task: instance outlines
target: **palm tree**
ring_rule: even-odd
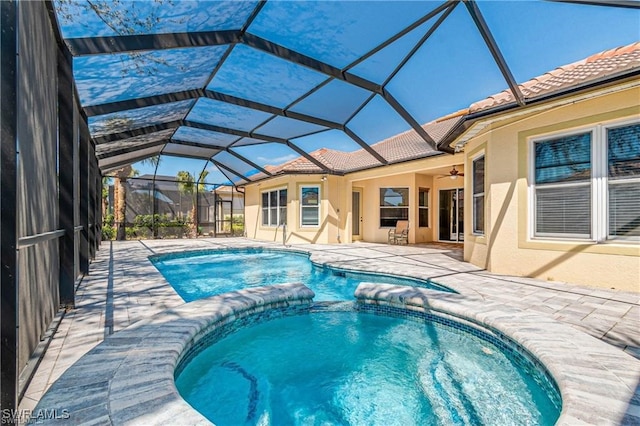
[[[203,170],[200,174],[197,181],[195,181],[194,176],[187,171],[179,171],[177,175],[178,186],[181,192],[186,195],[191,195],[192,199],[192,210],[190,214],[191,224],[191,231],[192,235],[197,237],[198,219],[198,198],[197,194],[205,192],[205,179],[209,173],[207,170]]]
[[[127,179],[138,175],[139,171],[135,169],[130,165],[127,165],[120,169],[116,170],[113,174],[115,179],[114,186],[114,219],[117,228],[116,239],[121,241],[126,239],[126,186],[125,186]],[[145,165],[152,166],[157,168],[162,158],[159,155],[139,161]]]
[[[122,241],[126,239],[125,223],[126,203],[126,186],[125,188],[126,180],[132,175],[133,169],[130,164],[124,167],[115,171],[114,174],[114,220],[117,229],[116,234],[116,240]]]

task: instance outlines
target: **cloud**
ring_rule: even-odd
[[[266,163],[264,164],[278,165],[294,159],[298,157],[298,155],[294,154],[291,154],[287,155],[273,158],[273,157],[266,158],[268,157],[258,157],[259,162]]]

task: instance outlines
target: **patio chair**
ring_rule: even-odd
[[[396,222],[396,228],[388,230],[388,244],[408,244],[408,239],[409,221],[404,220],[400,220]]]

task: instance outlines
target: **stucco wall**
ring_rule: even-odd
[[[261,226],[261,192],[287,188],[288,194],[286,243],[337,243],[352,242],[352,189],[362,190],[361,235],[363,241],[387,243],[389,227],[380,228],[380,187],[409,187],[409,216],[410,224],[409,243],[431,242],[437,239],[438,213],[438,190],[443,188],[463,187],[463,179],[451,180],[446,175],[453,164],[460,172],[464,171],[464,154],[452,156],[447,154],[425,159],[358,172],[341,176],[316,174],[312,175],[286,175],[245,186],[245,226],[248,237],[263,240],[282,242],[282,228]],[[300,227],[300,188],[304,185],[321,185],[321,222],[319,227]],[[418,195],[419,188],[429,189],[429,226],[420,228],[418,224]]]
[[[463,171],[464,155],[460,154],[452,155],[446,154],[438,156],[350,174],[345,177],[351,181],[352,188],[362,188],[364,205],[363,220],[363,241],[386,243],[389,228],[380,228],[380,188],[387,187],[404,187],[409,188],[409,219],[410,223],[409,238],[409,243],[423,243],[437,240],[438,212],[438,190],[442,188],[455,187],[462,187],[462,179],[452,180],[445,176],[451,166],[456,165],[459,171]],[[429,227],[418,227],[418,195],[419,188],[429,189]]]
[[[261,205],[261,194],[266,191],[270,191],[283,188],[287,188],[287,219],[286,244],[305,243],[337,243],[344,233],[346,204],[344,199],[346,191],[341,187],[344,185],[343,178],[338,176],[314,174],[315,175],[288,175],[263,181],[257,184],[249,185],[245,188],[245,224],[247,236],[254,239],[283,242],[282,227],[262,226]],[[300,227],[300,193],[301,187],[306,185],[319,185],[321,202],[320,209],[320,224],[316,227]]]
[[[285,187],[289,190],[287,243],[335,243],[352,241],[352,189],[362,189],[362,240],[372,242],[386,243],[388,228],[380,228],[380,187],[407,187],[410,191],[409,205],[410,243],[439,241],[439,190],[466,187],[464,202],[464,246],[465,260],[494,272],[610,288],[640,291],[640,245],[628,242],[610,242],[604,243],[531,239],[528,234],[528,138],[536,136],[624,118],[640,117],[640,89],[635,87],[616,92],[612,90],[588,97],[580,95],[571,101],[546,107],[538,105],[530,113],[495,121],[470,140],[461,154],[438,156],[349,174],[345,176],[329,176],[322,182],[323,175],[288,175],[246,186],[246,225],[248,238],[282,242],[282,230],[260,226],[260,195],[262,191]],[[485,156],[485,235],[473,235],[472,228],[471,160],[483,152]],[[299,228],[299,191],[302,184],[320,184],[322,188],[321,226],[317,228]],[[429,227],[418,228],[418,188],[429,188]],[[452,164],[466,176],[454,180],[445,177]]]
[[[528,188],[529,150],[529,137],[569,130],[583,126],[606,123],[625,118],[640,117],[640,89],[636,87],[619,93],[603,95],[557,107],[515,120],[494,123],[484,132],[473,139],[466,145],[467,169],[471,170],[471,159],[484,149],[485,153],[486,228],[484,237],[474,237],[468,228],[465,234],[465,260],[494,272],[577,283],[600,287],[640,291],[640,247],[639,243],[609,241],[599,244],[589,241],[574,241],[531,238],[528,228],[530,221]],[[472,213],[470,207],[466,212],[465,222],[471,223]],[[469,190],[464,200],[469,207],[472,201],[472,195]],[[471,175],[465,176],[467,188],[471,188]]]

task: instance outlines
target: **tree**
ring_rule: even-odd
[[[192,198],[192,210],[190,214],[191,226],[191,231],[193,236],[197,236],[198,230],[198,193],[203,193],[205,190],[205,180],[209,173],[207,170],[203,170],[200,174],[197,181],[195,180],[193,175],[187,171],[179,171],[177,175],[178,186],[181,192],[186,195],[190,195]]]
[[[140,173],[130,165],[127,165],[122,168],[117,170],[112,174],[115,179],[114,186],[114,218],[117,229],[116,235],[116,239],[121,241],[126,239],[126,181],[130,178],[138,175]],[[154,156],[141,161],[142,164],[155,167],[157,168],[161,160],[161,156]]]
[[[107,176],[103,176],[102,179],[102,195],[101,193],[102,201],[102,215],[103,219],[109,212],[109,203],[108,199],[109,193],[109,187],[111,180],[111,178]]]

